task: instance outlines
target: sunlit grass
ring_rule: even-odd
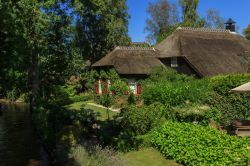
[[[160,152],[153,148],[146,148],[138,151],[134,151],[123,154],[121,154],[122,159],[124,159],[126,163],[128,163],[129,166],[181,166],[172,160],[168,160],[163,157]]]
[[[94,111],[99,113],[101,115],[98,117],[98,121],[99,120],[103,121],[108,119],[107,112],[107,110],[106,109],[91,105],[87,104],[90,103],[95,103],[92,101],[86,101],[82,102],[78,102],[71,104],[67,106],[66,107],[66,108],[78,110],[84,106],[85,109],[90,109]],[[110,118],[111,118],[116,115],[117,115],[117,113],[112,111],[109,111],[109,114]]]

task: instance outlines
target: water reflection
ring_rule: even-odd
[[[46,156],[32,128],[31,119],[27,106],[23,104],[16,105],[4,105],[4,108],[0,116],[0,166],[41,166],[47,166],[48,164],[46,160]]]

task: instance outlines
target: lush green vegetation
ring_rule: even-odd
[[[241,139],[226,134],[210,127],[206,127],[188,123],[167,122],[158,130],[154,133],[154,137],[152,142],[162,153],[166,157],[170,157],[183,164],[188,165],[244,165],[249,162],[248,154],[250,153],[248,149],[250,144],[250,140],[241,138]]]
[[[120,165],[124,164],[115,151],[129,152],[123,156],[133,165],[162,165],[173,164],[161,158],[153,149],[148,149],[132,152],[141,148],[156,146],[165,156],[185,164],[196,164],[214,162],[219,162],[223,164],[231,164],[232,162],[244,162],[241,156],[235,161],[235,156],[241,155],[246,156],[244,147],[247,143],[248,139],[240,139],[226,135],[207,126],[213,122],[218,126],[230,127],[231,121],[238,118],[250,119],[250,95],[231,94],[230,89],[249,81],[250,75],[230,75],[199,79],[190,76],[182,75],[170,69],[156,68],[148,79],[140,81],[142,85],[142,96],[135,97],[129,90],[127,85],[114,70],[96,72],[98,71],[90,70],[89,65],[102,57],[116,45],[128,45],[130,41],[127,33],[129,16],[125,0],[114,1],[110,0],[65,1],[51,0],[44,1],[26,0],[5,0],[0,2],[0,57],[1,61],[0,76],[0,97],[14,101],[18,100],[29,102],[32,114],[33,122],[40,136],[50,151],[57,159],[58,165],[75,164],[81,165],[86,161],[91,165]],[[154,40],[159,41],[172,33],[177,26],[206,27],[215,27],[221,23],[221,19],[216,11],[210,11],[210,19],[205,20],[200,17],[197,11],[199,0],[179,1],[182,11],[182,17],[180,21],[177,8],[165,0],[160,0],[150,6],[148,11],[151,17],[147,22],[147,29]],[[113,84],[104,96],[94,96],[94,85],[96,79],[110,79]],[[87,104],[89,101],[99,103],[109,108],[114,106],[122,109],[121,113],[111,112],[106,109]],[[95,149],[93,145],[97,143],[113,149],[103,148]],[[247,39],[249,35],[249,28],[244,31]],[[95,142],[87,146],[83,146],[84,142]],[[209,144],[209,148],[204,148],[204,143]],[[167,134],[172,142],[165,138]],[[187,138],[187,134],[194,137]],[[163,125],[166,121],[169,126]],[[190,123],[197,123],[200,125],[194,125]],[[115,92],[113,96],[109,94]]]
[[[107,114],[107,109],[92,105],[88,104],[89,103],[94,103],[94,101],[87,101],[83,102],[77,102],[66,106],[66,108],[75,110],[80,110],[83,106],[85,109],[89,109],[92,110],[97,113],[98,113],[99,116],[96,118],[99,120],[104,121],[108,119]],[[109,111],[109,115],[111,119],[119,113],[113,111]]]

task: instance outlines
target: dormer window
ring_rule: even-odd
[[[178,67],[178,64],[177,57],[172,57],[171,60],[171,67],[176,68],[174,67]]]

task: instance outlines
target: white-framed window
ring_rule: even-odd
[[[131,91],[135,94],[137,94],[137,84],[134,79],[129,79],[128,81],[128,85]]]
[[[171,67],[178,67],[178,62],[177,57],[172,57],[171,60]]]

